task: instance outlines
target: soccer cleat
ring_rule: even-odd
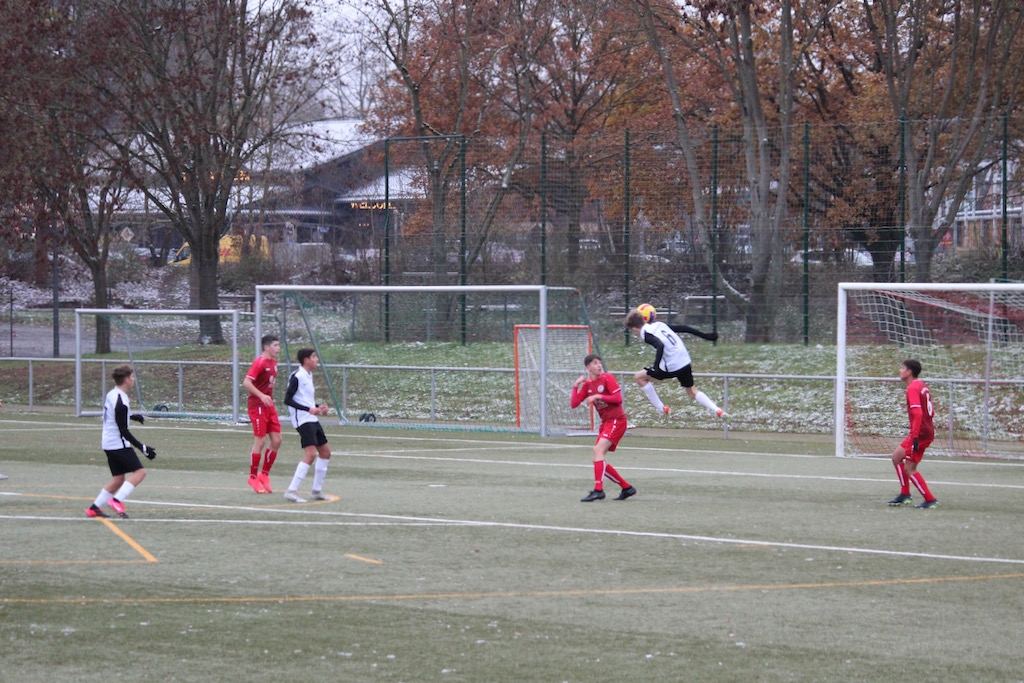
[[[662,411],[663,409],[664,418],[667,420],[669,417],[671,410],[669,406],[665,405],[664,405]]]
[[[623,488],[618,496],[613,500],[624,500],[636,494],[637,492],[634,486],[628,486],[630,487]]]
[[[927,502],[927,500],[914,507],[921,509],[928,509],[933,508],[938,506],[938,502],[937,499],[933,499]]]
[[[111,498],[109,502],[110,506],[123,518],[127,518],[127,517],[123,503],[115,498]]]
[[[311,491],[310,499],[315,500],[324,501],[329,500],[329,497],[321,491]]]
[[[102,518],[106,518],[108,517],[100,508],[93,504],[86,511],[86,515],[89,517]]]
[[[0,480],[4,480],[8,478],[8,476],[3,474],[0,474]]]
[[[888,505],[893,507],[898,506],[908,505],[912,504],[912,497],[908,494],[901,494],[889,502],[888,501]]]
[[[248,483],[253,489],[256,493],[260,494],[267,493],[262,483],[259,479],[257,475],[251,475],[248,479]]]
[[[721,418],[727,418],[731,416],[723,410],[719,408],[716,412],[716,415]]]
[[[292,502],[299,503],[304,503],[308,501],[298,496],[297,492],[291,491],[286,491],[284,494],[284,498]]]
[[[606,493],[602,490],[595,490],[597,489],[591,491],[588,495],[581,499],[581,502],[591,502],[597,500],[602,500],[606,498]]]
[[[263,487],[265,493],[271,493],[273,492],[271,487],[268,473],[262,472],[258,476],[258,480],[259,484]]]

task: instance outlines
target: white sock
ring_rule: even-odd
[[[659,412],[663,412],[664,405],[660,399],[653,384],[649,382],[642,387],[642,389],[648,399],[651,403]]]
[[[301,460],[297,466],[292,480],[287,490],[289,491],[296,492],[307,474],[309,469],[310,465]]]
[[[114,497],[113,494],[109,493],[106,489],[102,489],[100,493],[94,501],[94,505],[97,507],[101,507],[107,503],[110,499]]]
[[[318,492],[322,491],[323,483],[328,469],[329,459],[318,457],[315,462],[315,469],[312,490]]]
[[[113,497],[119,501],[124,502],[133,491],[135,487],[134,485],[126,481],[121,485],[121,486]]]
[[[696,401],[713,412],[717,413],[720,409],[713,401],[702,392],[698,391],[694,397]]]

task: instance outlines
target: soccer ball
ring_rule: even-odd
[[[639,305],[636,309],[643,319],[645,323],[649,323],[656,315],[656,309],[650,304],[644,303]]]

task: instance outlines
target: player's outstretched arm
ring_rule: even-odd
[[[670,329],[677,333],[685,333],[697,336],[708,341],[716,341],[718,338],[718,334],[714,332],[707,333],[695,328],[685,325],[669,325]]]

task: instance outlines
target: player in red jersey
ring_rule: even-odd
[[[604,499],[603,478],[607,477],[622,487],[621,494],[614,500],[624,500],[636,494],[636,489],[627,482],[605,459],[607,452],[615,450],[627,427],[627,417],[622,406],[622,392],[613,375],[604,372],[602,359],[595,354],[588,354],[583,361],[588,374],[581,375],[574,383],[570,400],[571,409],[584,404],[595,407],[602,422],[593,451],[593,460],[595,479],[594,489],[580,502],[589,502]]]
[[[912,501],[909,486],[911,481],[924,497],[924,502],[916,507],[921,508],[931,508],[938,505],[938,501],[930,491],[923,477],[917,470],[926,449],[934,440],[934,429],[933,422],[934,410],[929,390],[925,383],[918,378],[922,369],[921,362],[909,358],[900,365],[899,378],[907,385],[906,394],[907,409],[910,423],[910,433],[896,449],[892,457],[901,487],[900,495],[888,502],[890,506],[910,505]]]
[[[272,493],[269,478],[269,473],[273,465],[282,442],[281,426],[272,395],[277,373],[277,357],[280,352],[280,341],[276,335],[265,335],[261,340],[262,353],[256,358],[243,381],[243,385],[249,393],[248,404],[248,411],[254,435],[251,457],[249,484],[257,493]],[[269,436],[269,447],[264,454],[263,450]],[[260,466],[261,454],[263,454],[262,470]]]

